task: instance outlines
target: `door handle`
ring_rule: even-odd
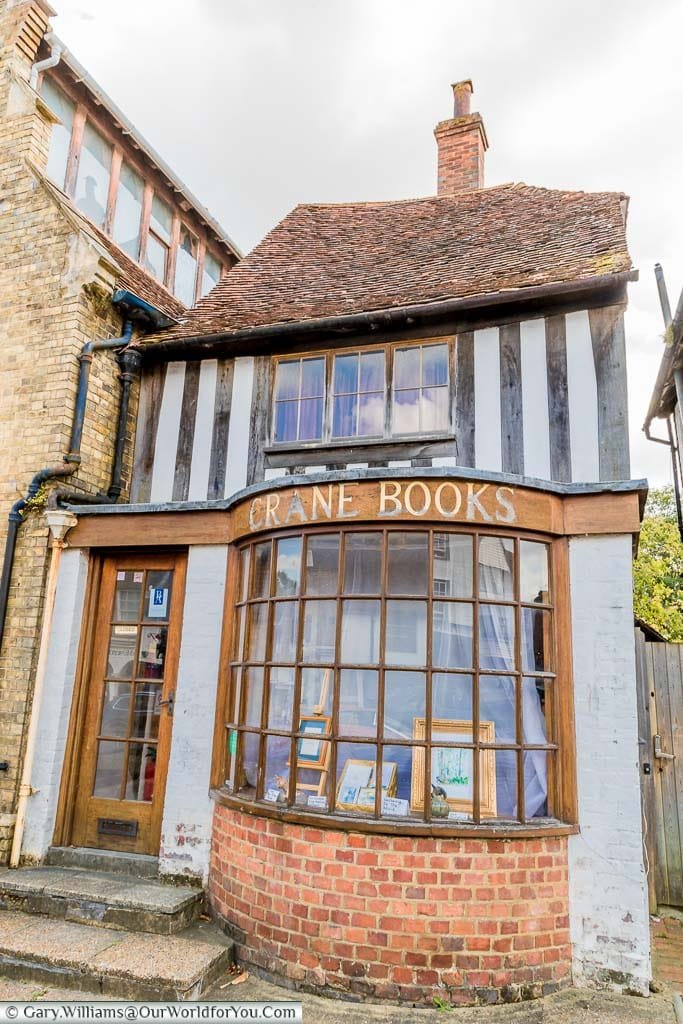
[[[159,707],[166,707],[168,712],[169,716],[172,716],[174,707],[175,697],[174,691],[171,691],[168,698],[164,699],[159,702]]]
[[[661,736],[657,734],[653,736],[654,750],[654,757],[661,760],[672,761],[675,759],[675,755],[662,750],[661,743]]]

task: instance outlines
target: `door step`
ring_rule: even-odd
[[[202,911],[204,894],[201,889],[171,885],[156,880],[118,873],[58,867],[40,867],[17,869],[0,869],[0,909],[15,911],[113,929],[171,935],[187,927]]]
[[[158,878],[158,857],[147,855],[102,850],[80,847],[49,847],[46,863],[54,867],[77,868],[88,870],[96,870],[148,878]]]
[[[212,926],[201,922],[193,924],[180,935],[167,936],[161,942],[156,935],[100,930],[64,920],[40,919],[12,911],[0,911],[0,976],[103,995],[110,998],[136,1000],[196,1000],[227,970],[233,959],[232,943]]]

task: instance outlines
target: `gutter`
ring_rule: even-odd
[[[531,300],[544,300],[551,295],[579,296],[599,288],[612,289],[638,279],[638,271],[631,270],[613,274],[598,275],[578,281],[542,285],[455,299],[449,299],[365,312],[267,325],[159,341],[140,345],[145,361],[153,361],[157,356],[201,359],[219,343],[235,343],[285,339],[293,336],[304,337],[314,334],[349,334],[362,331],[371,332],[400,327],[415,326],[417,322],[427,322],[471,310],[494,307]]]
[[[35,90],[37,89],[39,75],[44,71],[54,67],[59,63],[64,50],[64,46],[54,33],[49,32],[44,35],[44,41],[50,46],[51,52],[51,56],[32,65],[29,82],[30,86]]]

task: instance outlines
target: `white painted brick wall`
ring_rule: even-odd
[[[182,631],[170,755],[163,816],[159,865],[161,874],[191,874],[206,880],[208,872],[213,804],[209,796],[211,761],[224,600],[227,559],[227,546],[197,546],[189,549]]]
[[[58,575],[51,634],[49,642],[42,704],[39,713],[39,728],[31,784],[35,791],[28,801],[22,848],[22,858],[43,859],[52,841],[69,721],[81,628],[88,563],[87,551],[65,549],[62,554]]]
[[[569,837],[570,918],[574,982],[578,985],[631,989],[647,995],[651,974],[647,887],[643,860],[638,745],[630,535],[575,538],[570,541],[570,568],[574,686],[580,835]]]

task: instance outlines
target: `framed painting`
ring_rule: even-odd
[[[431,782],[445,791],[449,808],[454,812],[472,814],[474,801],[474,751],[471,747],[441,746],[436,744],[472,744],[474,740],[474,728],[472,720],[433,719],[432,724]],[[480,811],[483,816],[496,816],[496,803],[495,750],[485,749],[481,751],[480,790]],[[411,782],[411,810],[422,811],[424,807],[424,748],[414,748]],[[495,726],[493,721],[481,721],[479,725],[479,743],[494,743]],[[414,718],[413,737],[422,740],[426,738],[426,718]]]
[[[337,809],[359,812],[374,812],[375,804],[377,765],[375,761],[348,759],[344,764],[337,787]],[[382,796],[395,796],[397,782],[398,767],[396,762],[384,762],[382,769]]]
[[[307,734],[297,740],[297,761],[300,767],[315,768],[326,768],[327,762],[329,745],[324,742],[324,738],[328,736],[330,732],[331,719],[327,717],[312,716],[300,718],[299,732]]]

